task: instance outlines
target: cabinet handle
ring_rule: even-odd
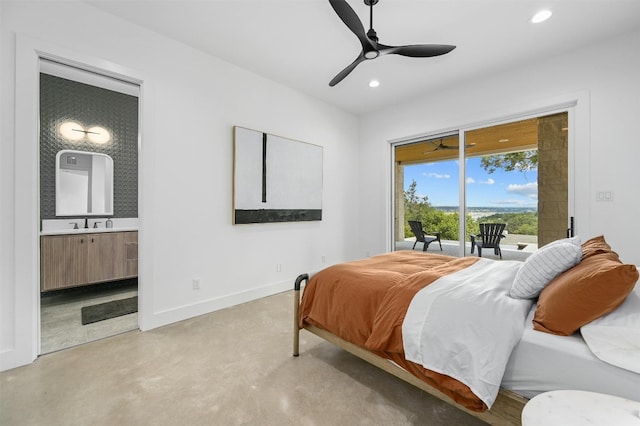
[[[81,239],[80,241],[81,245],[83,243],[83,239]]]
[[[92,244],[94,241],[93,237],[91,240]]]

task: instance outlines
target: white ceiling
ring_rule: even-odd
[[[640,0],[381,0],[374,8],[374,27],[382,44],[393,45],[437,43],[457,45],[456,49],[444,56],[429,58],[409,58],[397,55],[388,55],[362,63],[340,83],[332,88],[327,85],[333,77],[356,58],[361,48],[360,43],[337,16],[327,0],[127,0],[123,1],[87,0],[98,8],[223,59],[227,61],[356,114],[362,114],[424,95],[475,77],[503,71],[571,51],[640,27]],[[359,14],[365,28],[369,27],[368,9],[363,0],[348,0],[349,5]],[[549,8],[554,14],[548,21],[535,25],[528,21],[541,8]],[[382,82],[377,89],[368,88],[368,81],[374,78]]]

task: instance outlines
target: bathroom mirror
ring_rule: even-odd
[[[56,216],[101,216],[113,214],[113,161],[111,157],[105,154],[70,150],[62,150],[57,153],[56,158]]]

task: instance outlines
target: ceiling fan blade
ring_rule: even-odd
[[[345,0],[328,0],[336,13],[349,29],[356,35],[360,42],[364,51],[369,51],[375,49],[371,41],[367,36],[364,28],[358,16]]]
[[[459,149],[459,145],[445,145],[442,141],[438,144],[432,141],[427,141],[433,145],[434,145],[434,149],[430,151],[424,152],[423,153],[423,154],[427,154],[435,151],[442,150],[457,150]],[[465,149],[468,148],[472,147],[476,145],[476,143],[470,143],[465,145]]]
[[[348,66],[339,73],[330,81],[329,86],[333,87],[345,78],[349,74],[354,70],[357,65],[366,60],[364,56],[364,52],[360,52],[362,53]]]
[[[395,46],[391,46],[383,45],[378,43],[378,47],[381,55],[384,54],[397,54],[409,57],[430,57],[442,55],[451,52],[457,46],[436,44],[417,45]]]
[[[458,149],[458,146],[445,145],[442,139],[438,142],[437,142],[433,140],[426,141],[428,142],[434,146],[434,148],[431,152],[441,150]]]

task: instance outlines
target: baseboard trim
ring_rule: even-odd
[[[147,331],[156,328],[192,318],[226,308],[283,292],[289,290],[293,289],[294,278],[272,283],[244,291],[205,300],[192,304],[180,306],[165,310],[153,313],[150,322],[150,327],[146,327],[143,331]]]

